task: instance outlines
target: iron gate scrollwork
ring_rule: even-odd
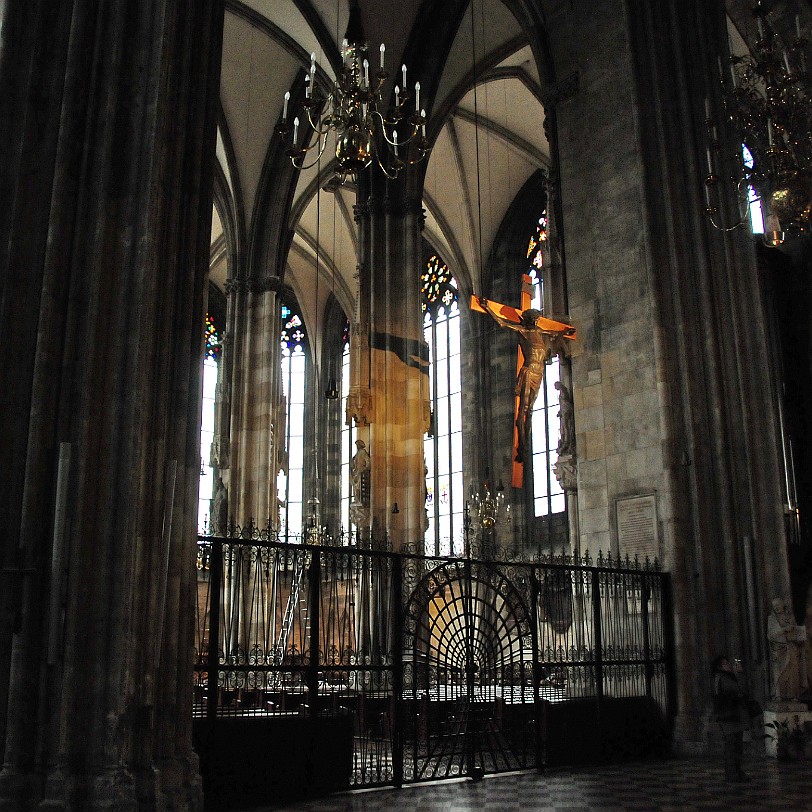
[[[404,772],[406,780],[422,780],[523,769],[535,765],[533,666],[530,616],[527,609],[529,594],[522,595],[495,565],[465,559],[437,563],[426,561],[430,568],[416,585],[405,610],[404,671],[402,718],[404,733]]]
[[[231,538],[201,537],[198,548],[194,713],[197,725],[207,724],[206,747],[216,740],[224,719],[240,720],[268,733],[262,742],[274,742],[273,759],[290,759],[289,771],[302,759],[322,775],[332,770],[329,788],[373,786],[515,770],[573,761],[591,748],[595,758],[609,758],[663,741],[673,714],[673,661],[667,574],[635,563],[606,560],[492,561],[431,557],[382,550],[283,543],[254,533]],[[625,731],[623,719],[647,719],[642,728]],[[299,730],[303,744],[287,748],[284,739]]]

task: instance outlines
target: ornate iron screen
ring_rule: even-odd
[[[250,538],[199,538],[194,712],[201,748],[214,751],[220,730],[245,730],[228,752],[233,755],[241,742],[262,748],[268,760],[290,759],[283,772],[295,783],[297,759],[312,766],[328,759],[332,766],[324,789],[373,786],[538,767],[551,764],[644,755],[667,746],[673,709],[669,576],[652,567],[608,560],[505,562],[424,556],[369,549],[288,544],[261,538],[253,531]],[[300,749],[267,750],[299,730]],[[300,773],[304,783],[326,776],[324,769]]]

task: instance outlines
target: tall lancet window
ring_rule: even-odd
[[[532,415],[532,457],[534,512],[536,516],[545,516],[565,511],[565,495],[553,471],[558,456],[557,451],[560,437],[559,392],[554,386],[560,379],[560,361],[556,355],[546,367],[544,385],[537,396]],[[533,298],[531,307],[544,311],[544,269],[543,248],[547,238],[547,218],[545,210],[539,219],[535,231],[530,237],[527,250],[529,268],[526,272],[533,282]]]
[[[437,555],[458,555],[462,553],[462,524],[464,500],[462,465],[462,413],[460,359],[460,334],[457,284],[440,258],[435,255],[431,257],[422,276],[422,307],[424,319],[424,339],[428,343],[431,360],[429,378],[432,425],[423,445],[427,470],[426,503],[428,526],[426,537],[426,553]]]
[[[215,398],[221,349],[221,332],[211,315],[207,314],[204,322],[205,344],[203,367],[203,393],[201,423],[200,456],[201,462],[199,492],[198,533],[204,532],[209,522],[211,502],[214,496],[214,471],[210,465],[211,449],[215,428]]]
[[[304,424],[305,386],[307,367],[307,339],[302,316],[290,305],[284,303],[281,308],[281,380],[286,412],[285,427],[285,447],[287,454],[287,466],[279,474],[277,480],[277,491],[280,502],[280,538],[297,541],[302,531],[303,521]]]
[[[352,529],[350,521],[350,506],[352,495],[352,489],[350,477],[350,464],[355,451],[355,442],[357,438],[357,431],[355,427],[346,423],[347,402],[350,388],[350,324],[348,320],[344,327],[342,337],[341,388],[341,406],[340,413],[342,422],[341,431],[340,504],[340,518],[343,541],[348,541],[348,535]]]

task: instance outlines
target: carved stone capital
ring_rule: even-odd
[[[562,102],[571,98],[578,92],[579,86],[579,76],[578,72],[574,72],[560,81],[544,89],[541,95],[543,106],[547,114]]]
[[[231,295],[233,293],[241,293],[247,291],[248,287],[245,279],[240,278],[229,278],[225,284],[225,292],[227,296]]]
[[[577,491],[577,458],[572,454],[559,456],[554,466],[554,472],[557,479],[564,491]]]
[[[369,200],[368,200],[358,202],[353,205],[354,222],[359,223],[364,219],[369,219],[371,212],[371,208]]]
[[[254,278],[247,280],[247,288],[250,293],[262,293],[272,291],[277,292],[282,288],[282,282],[279,276],[273,275],[257,279]]]
[[[356,425],[370,425],[374,418],[372,393],[368,387],[357,387],[351,387],[347,400],[346,415],[347,422],[354,420]]]
[[[421,231],[424,229],[426,221],[426,211],[422,204],[422,199],[415,197],[405,198],[403,202],[403,212],[406,214],[410,214],[414,215]]]

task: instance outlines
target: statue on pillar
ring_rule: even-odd
[[[560,420],[560,437],[557,452],[560,457],[574,454],[575,446],[574,407],[572,394],[569,388],[561,381],[557,381],[553,386],[559,391],[559,411],[558,415]]]
[[[775,598],[772,602],[772,611],[768,617],[767,630],[770,651],[771,671],[771,695],[773,699],[780,701],[796,700],[808,690],[806,655],[806,627],[797,625],[795,617],[782,598]]]
[[[350,507],[350,519],[358,527],[364,527],[368,525],[370,512],[370,479],[371,461],[369,453],[363,440],[357,438],[356,443],[357,450],[350,463],[350,477],[352,492],[352,499]]]
[[[228,495],[227,490],[223,482],[222,477],[218,476],[214,488],[214,492],[211,505],[210,534],[217,536],[225,536],[228,532]]]

